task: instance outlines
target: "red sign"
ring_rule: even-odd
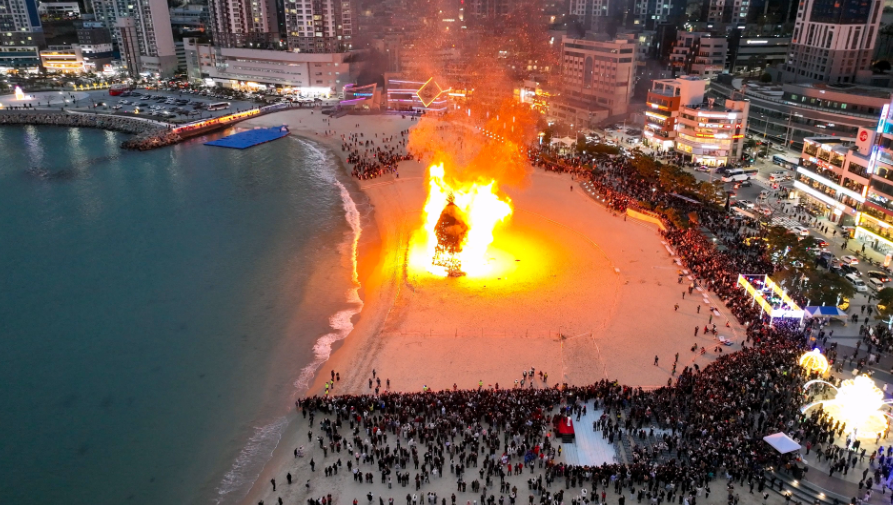
[[[868,140],[868,135],[867,130],[862,129],[859,133],[858,137],[859,141],[864,142]]]

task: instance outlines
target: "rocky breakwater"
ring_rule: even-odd
[[[121,146],[126,149],[141,150],[146,150],[173,144],[181,140],[180,136],[171,132],[167,126],[162,123],[139,118],[101,114],[83,113],[76,113],[61,111],[2,111],[0,115],[0,125],[44,125],[97,128],[133,134],[134,136],[124,141]]]

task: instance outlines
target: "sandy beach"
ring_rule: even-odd
[[[715,340],[693,330],[711,322],[736,344],[725,352],[738,349],[745,333],[734,323],[727,329],[728,312],[712,294],[687,294],[688,278],[679,283],[679,268],[662,242],[656,226],[609,212],[578,187],[569,176],[531,169],[524,187],[501,187],[512,198],[514,213],[506,224],[498,226],[489,253],[495,266],[492,278],[439,278],[415,267],[412,258],[426,194],[426,167],[424,162],[400,162],[399,175],[355,182],[373,207],[377,230],[364,230],[360,240],[358,266],[364,308],[354,322],[355,328],[323,365],[307,395],[322,394],[331,369],[341,374],[334,394],[368,394],[373,369],[382,380],[382,389],[398,392],[460,388],[492,387],[511,388],[530,366],[548,373],[548,385],[538,381],[537,388],[562,383],[581,385],[608,378],[632,386],[655,387],[668,383],[675,354],[679,353],[679,369],[695,363],[702,367],[718,355],[714,353]],[[347,166],[340,135],[361,132],[365,139],[392,136],[419,123],[399,116],[347,116],[331,120],[317,111],[293,110],[253,119],[241,127],[289,125],[291,132],[327,146]],[[306,432],[296,421],[288,431],[245,502],[258,503],[270,490],[269,480],[293,465],[292,449],[307,444]],[[704,356],[689,350],[695,343],[708,349]],[[309,474],[297,467],[302,491]],[[710,304],[719,308],[718,316],[707,311]],[[307,458],[297,462],[306,467]]]

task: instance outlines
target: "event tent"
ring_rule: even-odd
[[[841,317],[847,317],[847,314],[842,310],[835,306],[809,306],[804,309],[806,317],[810,317],[814,318],[818,317],[822,318]]]
[[[787,435],[780,432],[762,438],[764,440],[781,454],[785,454],[799,450],[801,446]]]

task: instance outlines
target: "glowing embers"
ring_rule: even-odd
[[[478,276],[488,273],[487,250],[494,240],[493,230],[497,223],[503,222],[513,212],[508,198],[502,199],[495,193],[495,180],[487,183],[474,182],[468,184],[446,183],[443,164],[429,167],[429,191],[424,210],[425,214],[426,254],[429,272],[439,275],[459,276],[463,275]]]
[[[828,371],[829,365],[827,360],[818,349],[813,349],[815,350],[806,353],[799,359],[799,365],[810,371],[816,372],[823,376]]]
[[[845,432],[859,438],[873,438],[884,432],[887,427],[887,416],[880,409],[891,401],[885,401],[883,393],[868,376],[864,375],[855,378],[842,381],[840,388],[835,387],[829,383],[819,380],[808,381],[804,386],[805,389],[816,383],[822,383],[835,389],[837,393],[834,399],[817,401],[802,408],[803,413],[813,407],[820,406],[832,418],[842,423],[845,427]]]

